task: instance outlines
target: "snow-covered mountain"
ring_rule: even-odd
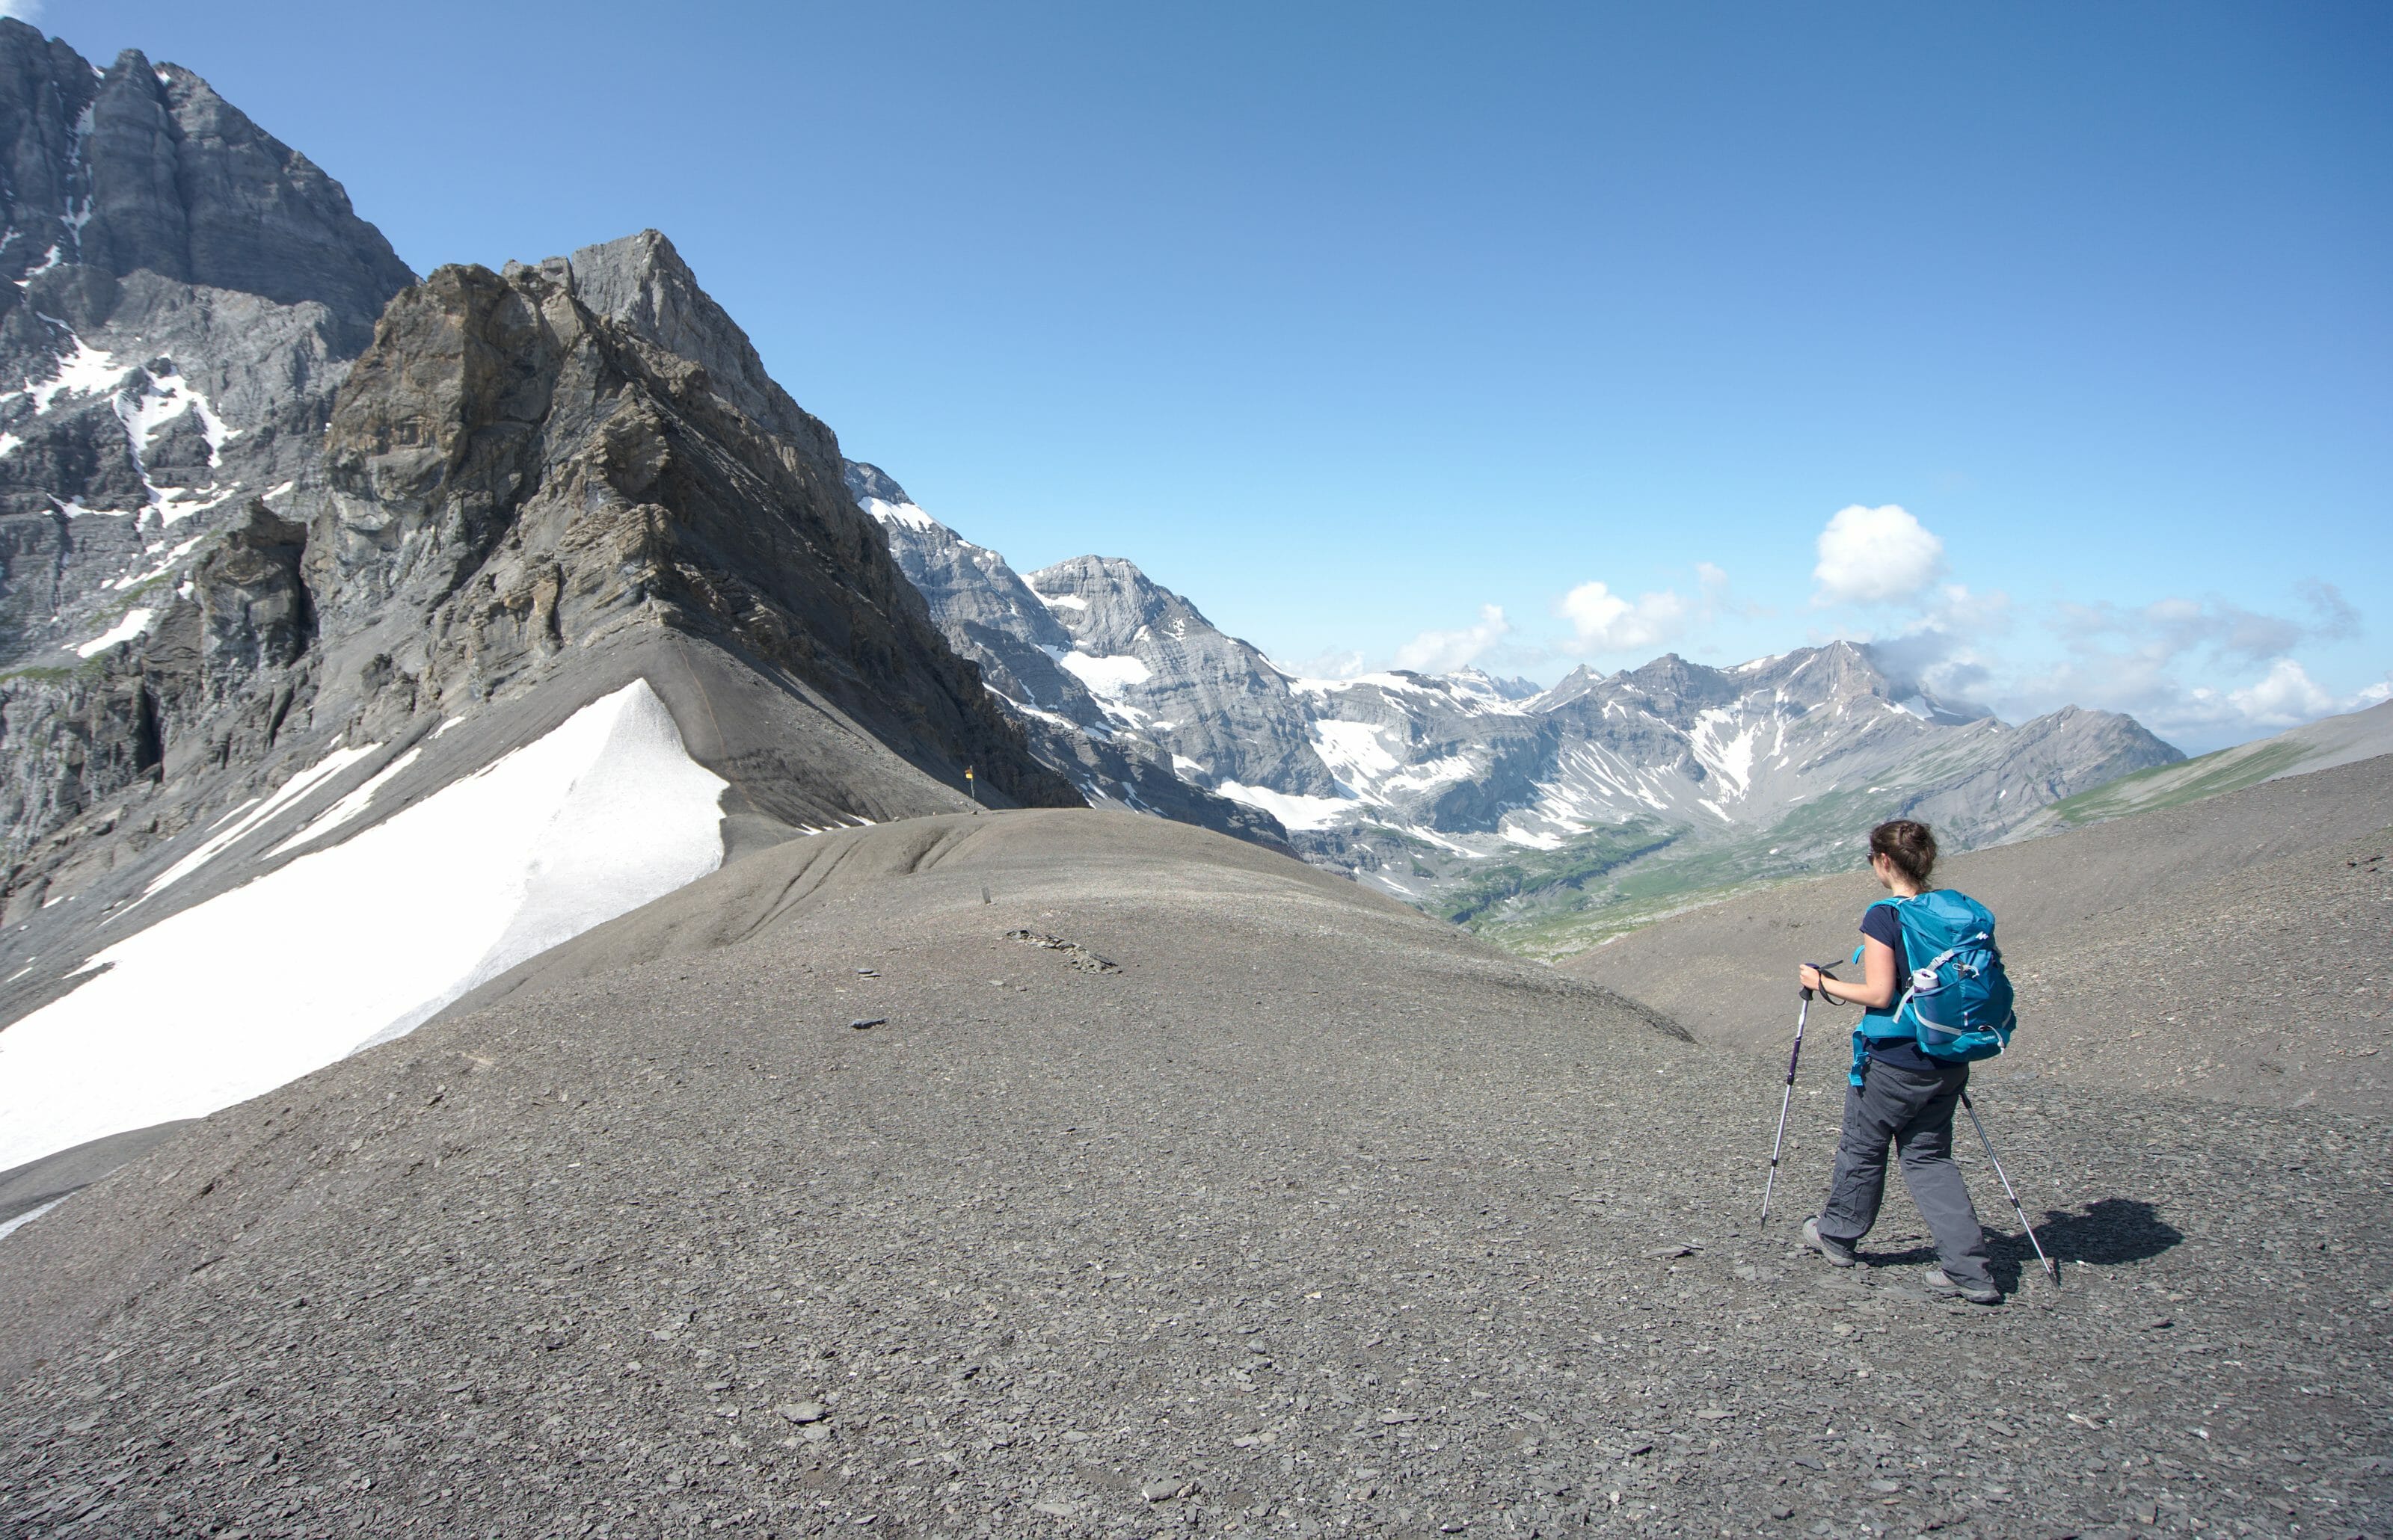
[[[1024,575],[923,512],[878,467],[851,463],[848,479],[953,645],[980,662],[988,687],[1040,732],[1033,748],[1095,799],[1113,793],[1070,759],[1076,737],[1167,765],[1192,789],[1269,815],[1306,858],[1458,919],[1546,905],[1545,889],[1583,901],[1589,882],[1667,868],[1713,877],[1781,875],[1850,858],[1859,829],[1898,813],[1931,820],[1958,846],[1999,839],[2057,799],[2180,755],[2125,716],[2071,709],[2015,726],[1888,673],[1865,647],[1844,642],[1716,670],[1671,656],[1609,676],[1583,668],[1542,693],[1471,670],[1441,676],[1401,672],[1337,679],[1300,678],[1212,625],[1194,605],[1118,557],[1082,556]],[[1116,799],[1157,807],[1150,777],[1139,797]]]
[[[836,437],[770,379],[746,337],[655,231],[503,271],[450,266],[418,283],[332,180],[180,70],[128,53],[104,72],[14,19],[0,20],[0,1168],[226,1105],[424,1019],[483,978],[762,844],[830,828],[993,805],[1077,804],[944,636],[846,488]]]
[[[1152,813],[1275,845],[1285,845],[1285,831],[1266,811],[1220,796],[1175,772],[1159,739],[1115,699],[1121,675],[1082,652],[1059,615],[1071,614],[1070,606],[1053,607],[995,552],[966,541],[917,506],[893,478],[873,465],[850,462],[845,480],[859,507],[881,524],[898,566],[924,596],[951,646],[979,666],[986,689],[1013,711],[1037,757],[1066,777],[1091,803]]]

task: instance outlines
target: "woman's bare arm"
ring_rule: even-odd
[[[1876,1011],[1883,1011],[1892,1004],[1899,995],[1895,975],[1896,970],[1891,946],[1873,937],[1864,937],[1863,956],[1863,978],[1857,983],[1830,979],[1807,963],[1798,972],[1798,978],[1805,986],[1817,988],[1830,999],[1837,999]]]

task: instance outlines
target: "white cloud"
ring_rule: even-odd
[[[2343,703],[2313,681],[2300,663],[2290,658],[2279,658],[2263,679],[2253,685],[2230,691],[2227,698],[2229,704],[2250,724],[2286,727],[2334,712]]]
[[[1867,641],[1881,666],[1898,677],[1953,701],[1976,701],[1994,680],[2000,657],[1985,643],[2012,630],[2012,601],[2006,592],[1973,593],[1963,584],[1942,584],[1924,614],[1890,636],[1854,636],[1853,640]]]
[[[1558,604],[1558,611],[1572,622],[1579,650],[1593,652],[1624,651],[1656,646],[1678,634],[1690,617],[1689,605],[1673,590],[1648,592],[1632,600],[1613,593],[1603,581],[1585,581],[1569,591]]]
[[[30,23],[37,22],[44,7],[44,0],[0,0],[0,17],[12,18]]]
[[[1946,582],[1915,597],[1916,616],[1879,634],[1835,633],[1869,645],[1883,668],[1949,700],[1981,702],[2014,722],[2070,705],[2124,712],[2180,748],[2196,753],[2393,697],[2393,685],[2380,683],[2342,697],[2313,679],[2293,653],[2303,645],[2358,633],[2362,620],[2331,585],[2309,581],[2296,591],[2311,620],[2251,609],[2219,597],[2171,597],[2142,606],[2062,603],[2023,626],[2008,594]]]
[[[1273,665],[1290,677],[1307,679],[1348,679],[1367,672],[1367,659],[1360,650],[1333,648],[1294,664],[1283,664],[1275,659]]]
[[[1813,605],[1893,603],[1913,597],[1945,572],[1943,543],[1902,506],[1890,504],[1874,508],[1851,505],[1834,514],[1818,538]]]
[[[2306,642],[2337,639],[2356,633],[2360,619],[2329,584],[2309,583],[2301,590],[2305,604],[2318,616],[2314,623],[2245,608],[2221,598],[2170,598],[2132,609],[2105,604],[2060,606],[2051,632],[2063,655],[2046,670],[2016,677],[2005,704],[2006,714],[2030,714],[2067,703],[2126,712],[2179,747],[2196,753],[2332,714],[2361,709],[2393,693],[2381,682],[2343,697],[2314,681],[2292,651]]]
[[[1394,660],[1396,668],[1430,673],[1448,672],[1474,661],[1512,630],[1500,606],[1487,605],[1481,607],[1479,623],[1467,629],[1445,631],[1424,631],[1398,649]]]

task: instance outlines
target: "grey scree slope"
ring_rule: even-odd
[[[1515,960],[1346,883],[1222,836],[1124,814],[1046,811],[926,819],[775,846],[565,946],[411,1037],[208,1119],[0,1242],[0,1528],[12,1534],[749,1533],[949,1534],[1795,1533],[1868,1522],[1903,1534],[2054,1535],[2202,1519],[2220,1533],[2379,1533],[2387,1518],[2384,1125],[2344,1115],[2039,1088],[1982,1098],[2071,1291],[2020,1281],[2024,1243],[1997,1234],[2003,1311],[1929,1303],[1901,1265],[1844,1273],[1803,1262],[1750,1221],[1777,1090],[1774,1062],[1692,1049],[1602,990]],[[1834,1139],[1834,1063],[1805,1081],[1790,1145],[1794,1194],[1817,1188]],[[1898,1206],[1870,1260],[1927,1260]],[[1007,938],[1020,929],[1078,944],[1091,958]],[[1981,1212],[2002,1207],[1972,1160]]]
[[[2384,1117],[2393,1107],[2393,756],[2384,756],[1941,862],[1936,881],[1980,898],[1994,910],[2022,1024],[2012,1052],[1979,1069],[1979,1077],[2175,1090],[2282,1105],[2329,1104]],[[1865,872],[1783,886],[1674,917],[1567,961],[1563,969],[1648,1002],[1709,1042],[1765,1050],[1790,1035],[1796,962],[1850,956],[1863,909],[1883,892]],[[1843,1008],[1811,1019],[1838,1053],[1856,1012]]]

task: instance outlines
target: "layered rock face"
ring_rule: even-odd
[[[312,643],[317,611],[296,571],[307,515],[292,501],[300,484],[318,478],[333,395],[386,301],[414,277],[324,173],[258,128],[190,73],[127,52],[104,72],[19,20],[0,20],[0,153],[7,166],[0,321],[0,871],[11,894],[46,888],[72,824],[163,775],[168,760],[244,765],[273,747],[299,685],[289,674]],[[118,814],[98,811],[95,823],[116,832]],[[169,808],[158,833],[186,816]]]
[[[1286,832],[1268,812],[1216,794],[1173,770],[1168,747],[1118,709],[1111,712],[1074,670],[1076,641],[1048,605],[997,553],[965,541],[921,509],[888,474],[868,463],[849,463],[845,480],[858,505],[878,521],[900,567],[929,605],[932,615],[958,653],[977,664],[987,688],[1007,706],[1022,728],[1034,756],[1066,778],[1093,805],[1119,805],[1286,848]]]
[[[1305,734],[1306,713],[1285,675],[1249,644],[1218,631],[1187,599],[1149,581],[1132,563],[1118,558],[1081,556],[1032,572],[1027,582],[1072,638],[1073,656],[1066,661],[1117,713],[1149,731],[1177,763],[1198,765],[1199,779],[1316,795],[1333,793],[1333,778]]]
[[[127,54],[104,73],[16,20],[0,21],[0,150],[9,166],[0,335],[0,880],[11,920],[55,933],[67,897],[121,904],[229,801],[272,788],[331,744],[373,745],[393,757],[470,718],[409,774],[505,752],[634,676],[651,679],[696,754],[726,777],[726,842],[738,849],[799,830],[968,806],[967,786],[996,805],[1078,803],[945,640],[847,490],[836,437],[770,379],[749,341],[655,232],[503,272],[449,267],[420,284],[329,177],[226,104],[196,76]]]
[[[1001,803],[1054,805],[1078,801],[1058,778],[1031,763],[973,672],[944,643],[874,528],[847,497],[835,438],[767,378],[743,335],[706,295],[662,236],[649,232],[531,268],[443,269],[394,302],[338,400],[326,441],[323,499],[306,562],[308,584],[340,639],[324,649],[328,685],[373,679],[372,712],[420,714],[519,690],[550,659],[633,631],[660,629],[710,641],[810,692],[943,782],[970,763]]]
[[[362,346],[385,301],[414,277],[373,227],[356,215],[343,189],[307,159],[266,133],[191,72],[128,50],[103,72],[63,44],[14,19],[0,21],[0,156],[6,157],[7,239],[0,253],[0,274],[15,281],[57,267],[87,267],[123,278],[140,270],[197,286],[246,293],[282,305],[324,305],[347,352]]]

